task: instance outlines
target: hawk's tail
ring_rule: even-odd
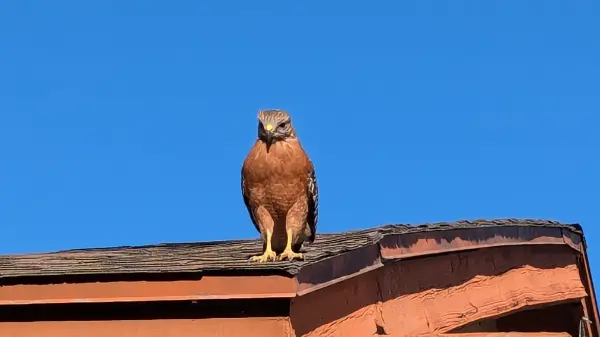
[[[305,229],[305,235],[306,237],[305,242],[309,244],[311,244],[314,242],[315,238],[315,233],[313,233],[310,227],[311,226],[306,226]]]

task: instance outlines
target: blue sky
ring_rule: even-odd
[[[320,186],[320,232],[331,232],[370,227],[388,223],[417,223],[480,218],[529,217],[581,223],[587,232],[593,264],[598,265],[599,251],[592,246],[600,240],[598,200],[600,161],[598,80],[600,76],[599,3],[590,1],[466,1],[454,2],[396,1],[147,1],[7,1],[0,2],[0,225],[0,253],[36,252],[72,248],[258,237],[240,196],[240,166],[256,135],[256,114],[260,108],[284,108],[291,113],[300,138],[316,167]]]

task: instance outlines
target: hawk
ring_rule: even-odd
[[[261,235],[263,242],[263,254],[250,257],[250,261],[262,263],[269,261],[304,259],[304,255],[298,251],[304,242],[314,242],[318,216],[318,189],[314,167],[310,159],[302,147],[291,122],[291,116],[285,110],[261,110],[258,114],[258,138],[245,159],[241,171],[241,188],[244,202],[254,225]]]

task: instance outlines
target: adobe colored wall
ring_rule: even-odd
[[[315,337],[330,336],[410,335],[415,336],[445,333],[475,321],[517,311],[525,307],[571,300],[578,303],[587,295],[581,280],[575,254],[572,249],[562,246],[512,246],[477,250],[398,262],[293,300],[290,314],[292,325],[297,336]]]
[[[186,319],[162,320],[101,321],[32,322],[0,323],[0,337],[30,337],[34,336],[55,337],[166,337],[199,336],[231,337],[238,336],[293,337],[288,318],[229,318],[225,319],[219,318],[212,319]]]

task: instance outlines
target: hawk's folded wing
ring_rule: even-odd
[[[255,227],[258,232],[260,233],[260,228],[255,217],[251,206],[249,202],[248,191],[244,180],[243,173],[242,175],[241,184],[241,188],[243,199],[251,219],[251,220]]]
[[[318,188],[317,180],[315,171],[314,166],[309,159],[310,166],[310,170],[308,180],[308,206],[307,223],[311,231],[311,235],[308,239],[309,242],[313,242],[315,238],[317,228],[318,216],[318,203],[319,199]]]

